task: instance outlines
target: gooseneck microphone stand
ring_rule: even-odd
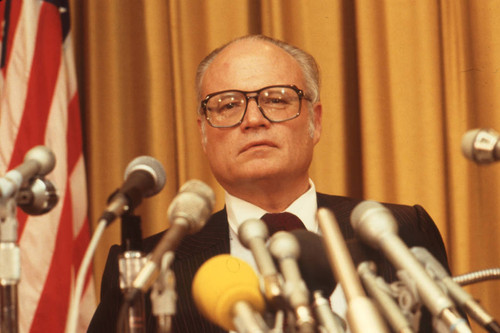
[[[0,293],[0,305],[1,309],[0,316],[0,332],[5,333],[18,333],[18,284],[20,280],[20,250],[17,241],[17,236],[18,223],[16,214],[17,210],[16,198],[12,197],[0,198]]]
[[[132,286],[133,281],[146,262],[146,258],[142,250],[142,241],[141,222],[140,217],[129,214],[124,214],[121,218],[122,242],[123,253],[119,256],[120,288],[124,296],[127,295]],[[127,313],[127,322],[123,326],[125,329],[125,333],[146,333],[145,310],[145,298],[144,293],[138,293],[129,305]]]

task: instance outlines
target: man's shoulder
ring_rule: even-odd
[[[353,209],[359,204],[365,200],[365,199],[334,195],[327,194],[318,192],[317,195],[318,207],[325,207],[330,209],[334,212],[336,216],[338,215],[342,217],[350,216]],[[400,217],[403,219],[430,218],[423,207],[419,205],[397,204],[399,203],[379,202],[390,210],[396,217]]]
[[[433,220],[422,206],[418,205],[409,205],[384,202],[379,202],[389,209],[397,221],[400,230],[403,234],[412,232],[416,230],[423,232],[436,233],[437,229]],[[350,225],[350,217],[353,210],[357,205],[364,201],[364,199],[318,193],[317,194],[318,207],[322,207],[329,208],[335,216],[345,236],[350,237],[352,232]]]

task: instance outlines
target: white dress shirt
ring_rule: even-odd
[[[226,192],[225,195],[225,201],[230,231],[230,254],[239,258],[250,264],[257,273],[258,271],[252,252],[241,244],[238,238],[238,226],[250,218],[255,218],[259,219],[267,212],[259,207],[233,196]],[[308,231],[320,233],[318,222],[316,218],[317,204],[316,190],[313,182],[309,179],[310,187],[306,192],[298,198],[288,207],[283,211],[291,213],[299,217]],[[343,318],[345,318],[346,308],[346,303],[344,295],[339,283],[330,297],[333,311]]]

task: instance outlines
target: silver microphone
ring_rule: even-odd
[[[496,320],[468,293],[456,282],[452,278],[441,264],[427,249],[420,247],[414,247],[410,250],[429,272],[430,270],[437,281],[441,281],[446,288],[447,292],[458,305],[459,306],[464,309],[467,314],[489,332],[500,332],[500,326]]]
[[[29,150],[25,155],[23,163],[6,173],[4,177],[0,178],[0,198],[6,198],[11,196],[32,178],[36,176],[43,176],[49,173],[54,169],[56,161],[54,153],[47,146],[36,146]]]
[[[29,183],[34,177],[43,176],[52,171],[55,165],[55,157],[52,151],[48,147],[42,146],[36,146],[28,151],[25,156],[22,164],[6,173],[4,177],[0,178],[0,260],[2,267],[0,271],[0,310],[2,314],[0,321],[0,331],[11,332],[17,332],[19,328],[18,317],[18,284],[20,280],[21,266],[20,250],[17,244],[18,232],[17,234],[18,224],[16,213],[17,199],[17,195],[19,191],[24,185]]]
[[[336,279],[341,285],[344,292],[347,304],[347,320],[351,331],[355,333],[374,332],[388,332],[388,329],[382,317],[371,300],[366,295],[364,291],[359,277],[356,271],[355,266],[335,217],[331,211],[326,208],[319,208],[317,214],[319,225],[323,235],[323,239],[332,270]]]
[[[100,219],[106,221],[108,225],[115,219],[125,213],[131,211],[141,203],[143,198],[152,196],[160,192],[163,188],[166,182],[166,173],[161,163],[152,157],[148,156],[139,156],[130,162],[125,171],[124,180],[122,187],[113,193],[108,200],[108,204]]]
[[[314,332],[315,322],[313,314],[309,303],[310,295],[306,285],[301,275],[297,260],[300,253],[300,246],[296,238],[291,233],[284,231],[278,231],[270,238],[268,247],[272,255],[278,260],[281,272],[285,280],[285,295],[289,304],[294,310],[296,316],[299,332]]]
[[[263,279],[264,289],[264,295],[271,304],[277,308],[282,307],[284,301],[282,287],[282,279],[277,270],[271,255],[266,246],[266,242],[269,236],[268,228],[262,220],[258,219],[248,219],[239,226],[238,231],[238,237],[243,246],[251,250],[259,271]]]
[[[410,333],[414,332],[412,325],[390,293],[390,289],[382,277],[376,276],[376,267],[374,261],[363,261],[356,267],[364,287],[367,291],[367,294],[374,299],[384,317],[387,321],[394,332],[401,333]]]
[[[351,224],[356,234],[364,241],[373,248],[380,249],[392,264],[399,270],[405,271],[413,278],[419,295],[422,301],[433,315],[444,323],[448,328],[454,332],[471,332],[465,320],[459,317],[456,311],[453,303],[438,285],[433,280],[401,239],[397,236],[398,228],[396,220],[390,211],[380,203],[372,201],[364,201],[354,208],[351,215]]]
[[[41,215],[48,212],[57,204],[59,197],[56,189],[52,182],[46,179],[35,177],[30,180],[27,186],[21,188],[18,192],[16,198],[17,205],[26,213],[30,215]]]
[[[500,160],[500,134],[494,130],[485,128],[486,129],[476,129],[470,130],[463,135],[461,147],[462,152],[465,157],[479,164],[485,164],[494,162]]]
[[[189,234],[193,234],[199,231],[205,224],[212,212],[215,201],[215,195],[212,189],[200,180],[190,180],[183,185],[169,207],[167,214],[171,225],[150,255],[145,265],[138,274],[133,283],[133,288],[147,291],[154,281],[158,273],[162,257],[166,252],[175,250],[184,237]]]

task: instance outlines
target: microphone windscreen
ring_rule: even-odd
[[[197,307],[201,314],[211,321],[227,330],[236,330],[233,321],[234,314],[233,313],[235,304],[240,301],[244,301],[257,312],[263,312],[265,307],[265,302],[259,288],[259,280],[256,274],[250,265],[240,259],[227,254],[221,254],[209,259],[199,268],[194,277],[192,287],[193,298]]]
[[[24,158],[24,163],[31,160],[36,161],[39,165],[40,168],[36,175],[43,176],[49,173],[54,169],[56,162],[55,155],[51,149],[45,146],[36,146],[29,150],[26,154]]]
[[[322,291],[324,296],[329,296],[333,291],[336,285],[335,279],[327,257],[323,242],[322,237],[315,233],[301,229],[297,229],[291,231],[298,241],[300,246],[300,254],[297,260],[299,265],[302,277],[310,291]]]
[[[124,175],[124,180],[127,182],[133,173],[138,173],[138,171],[145,175],[147,181],[141,179],[140,183],[133,185],[141,188],[142,196],[145,197],[150,197],[160,192],[163,188],[166,182],[166,173],[161,163],[151,156],[138,156],[127,165]],[[147,179],[148,176],[151,179]]]

